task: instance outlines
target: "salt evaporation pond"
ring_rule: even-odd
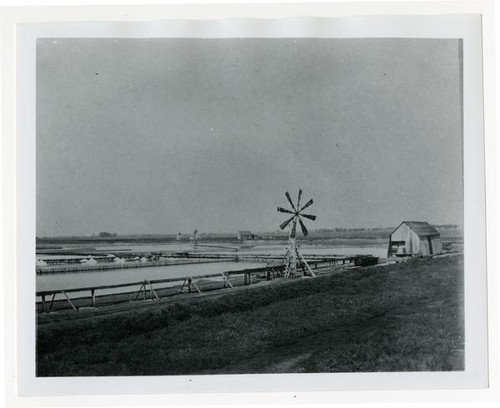
[[[362,255],[372,255],[376,257],[383,258],[387,256],[387,246],[348,246],[330,247],[326,248],[310,246],[311,247],[300,247],[299,249],[301,254],[308,255],[334,255],[339,256]],[[274,255],[284,254],[285,250],[285,246],[280,247],[270,248],[271,247],[263,248],[253,248],[244,252],[240,251],[239,255],[250,254],[261,255],[264,253]]]
[[[91,271],[71,273],[36,275],[36,291],[60,290],[85,287],[90,287],[135,282],[146,280],[152,280],[189,277],[201,275],[217,274],[227,271],[233,271],[251,268],[262,267],[263,263],[233,262],[218,262],[214,263],[189,264],[116,269],[102,271]],[[122,251],[141,252],[157,251],[174,252],[188,251],[192,253],[200,253],[216,251],[218,253],[244,256],[245,255],[283,255],[286,248],[286,242],[261,245],[257,244],[249,247],[241,247],[237,253],[228,249],[203,247],[203,245],[194,250],[192,244],[185,243],[166,244],[160,245],[156,244],[130,245],[123,243],[94,247],[105,254]],[[355,246],[328,246],[304,244],[299,247],[302,254],[307,255],[335,255],[339,256],[360,255],[371,255],[381,258],[387,257],[387,245]],[[107,294],[138,290],[140,287],[128,287],[102,290],[97,293],[101,294]],[[72,296],[88,295],[88,293],[72,293]],[[165,283],[156,287],[164,287],[172,285],[172,283]],[[232,247],[229,243],[226,247]],[[56,299],[60,298],[59,294]]]
[[[218,262],[214,263],[190,264],[161,266],[115,269],[108,270],[55,274],[39,274],[36,278],[36,291],[42,291],[61,290],[136,282],[147,280],[156,280],[174,278],[182,278],[203,275],[217,274],[227,271],[235,271],[252,268],[263,267],[263,263],[227,262]],[[107,294],[118,293],[129,291],[138,290],[140,286],[134,287],[130,287],[99,290],[98,294]],[[173,283],[157,284],[156,288],[171,286]],[[85,293],[72,293],[72,296],[89,295],[89,290]],[[57,299],[63,297],[58,295]]]
[[[260,255],[264,254],[275,255],[279,255],[284,254],[287,246],[286,242],[278,244],[271,244],[251,246],[251,243],[246,242],[247,247],[240,247],[236,244],[222,244],[218,247],[216,243],[201,244],[198,248],[194,249],[192,244],[184,244],[180,243],[172,244],[155,244],[133,245],[122,244],[102,246],[96,246],[96,249],[105,253],[122,252],[181,252],[200,253],[211,252],[215,252],[223,254],[240,255],[249,255],[253,254]],[[384,241],[384,244],[363,246],[364,245],[345,245],[337,246],[331,245],[325,246],[321,245],[299,244],[300,251],[304,254],[331,255],[372,255],[381,258],[387,257],[387,245]],[[238,249],[238,251],[231,250],[231,248]]]

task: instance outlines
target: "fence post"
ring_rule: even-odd
[[[96,307],[96,300],[95,293],[95,289],[91,289],[92,305],[92,307]]]

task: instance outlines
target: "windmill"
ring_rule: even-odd
[[[280,229],[283,230],[290,224],[291,224],[288,240],[288,247],[285,256],[285,277],[287,278],[295,276],[297,271],[297,260],[299,259],[308,270],[313,277],[316,276],[304,258],[299,252],[296,242],[296,234],[297,224],[298,222],[304,236],[308,236],[308,231],[302,219],[303,217],[313,221],[316,219],[316,215],[305,214],[301,212],[313,204],[313,199],[311,199],[302,207],[300,207],[300,202],[303,190],[299,189],[298,197],[296,206],[294,205],[288,192],[285,193],[292,210],[289,210],[281,207],[277,207],[277,212],[292,214],[291,217],[280,225]]]
[[[196,248],[198,245],[200,238],[200,236],[198,232],[198,229],[195,229],[193,233],[192,239],[193,241],[193,246]]]

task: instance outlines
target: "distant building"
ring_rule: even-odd
[[[442,253],[442,244],[439,232],[433,227],[426,222],[408,221],[404,221],[392,232],[389,238],[388,257],[395,256],[427,256]]]
[[[237,235],[237,239],[241,241],[248,240],[254,240],[256,236],[255,234],[254,234],[250,231],[239,231]]]

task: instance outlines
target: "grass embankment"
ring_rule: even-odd
[[[102,375],[155,375],[213,373],[417,371],[463,370],[463,261],[461,255],[450,258],[415,260],[397,265],[364,268],[312,279],[297,279],[283,284],[236,292],[213,299],[200,299],[191,303],[173,304],[133,312],[43,325],[38,328],[37,349],[37,371],[40,376]]]

